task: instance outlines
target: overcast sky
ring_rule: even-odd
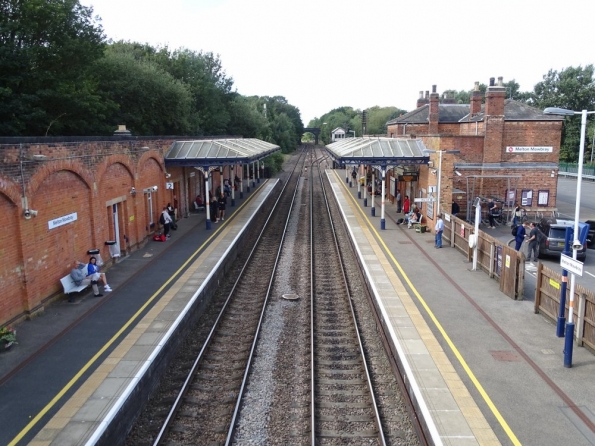
[[[505,82],[515,78],[523,91],[530,90],[551,69],[558,71],[570,66],[583,66],[594,63],[595,8],[593,0],[567,0],[555,3],[542,0],[507,0],[484,2],[460,0],[133,0],[80,0],[83,5],[92,6],[101,19],[107,38],[167,46],[171,49],[185,48],[219,54],[227,75],[233,79],[235,88],[241,95],[282,96],[300,109],[303,123],[307,126],[310,120],[340,106],[362,109],[374,106],[394,106],[408,110],[413,109],[420,91],[430,90],[435,83],[440,94],[446,89],[471,90],[476,80],[487,85],[489,78],[503,76]]]

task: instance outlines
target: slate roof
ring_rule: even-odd
[[[504,111],[505,121],[550,121],[563,120],[564,116],[550,115],[545,115],[541,110],[521,102],[510,99],[506,99],[504,102]],[[485,114],[485,104],[482,104],[481,111],[477,115],[472,117],[468,115],[462,118],[459,122],[472,122],[483,121]]]
[[[439,123],[455,123],[460,121],[464,117],[469,114],[470,106],[469,104],[439,104]],[[429,104],[426,104],[404,115],[387,122],[387,125],[403,123],[414,124],[424,124],[429,122]]]
[[[563,120],[565,117],[554,115],[546,115],[540,110],[527,104],[510,99],[505,99],[504,104],[505,121],[548,121]],[[482,104],[480,113],[472,117],[470,115],[470,104],[439,104],[439,123],[472,122],[483,121],[484,117],[485,104]],[[400,117],[394,119],[387,122],[387,125],[396,124],[426,124],[429,120],[429,103],[424,105]]]

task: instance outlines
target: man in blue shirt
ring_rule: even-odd
[[[442,214],[438,212],[437,217],[437,221],[435,227],[435,248],[442,248],[442,235],[444,228],[444,223],[442,219]]]
[[[517,228],[515,239],[516,244],[515,245],[515,251],[519,251],[524,241],[526,233],[526,228],[529,224],[527,222],[523,222],[522,225]]]

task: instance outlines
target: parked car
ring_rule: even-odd
[[[567,227],[574,227],[574,220],[564,219],[557,218],[549,222],[549,230],[546,237],[541,241],[539,251],[539,256],[558,256],[563,252],[565,243],[565,235]],[[577,254],[577,259],[583,261],[585,260],[586,256],[587,246],[585,245]],[[570,254],[573,253],[571,249]]]
[[[587,220],[585,223],[589,225],[588,242],[588,247],[591,248],[595,248],[595,220]]]

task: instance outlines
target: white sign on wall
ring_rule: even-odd
[[[53,220],[48,221],[48,226],[50,230],[63,225],[76,221],[78,217],[76,212],[58,218]]]
[[[507,146],[505,150],[509,153],[553,153],[553,146]]]

